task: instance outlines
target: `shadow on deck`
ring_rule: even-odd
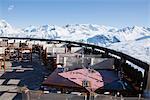
[[[50,73],[50,71],[45,68],[41,61],[36,54],[33,54],[33,61],[31,62],[26,60],[20,61],[12,61],[12,67],[7,69],[5,73],[1,71],[0,78],[0,84],[1,82],[0,86],[1,86],[5,86],[6,88],[5,89],[1,89],[3,88],[1,87],[0,92],[0,97],[2,97],[6,94],[6,90],[7,86],[16,86],[20,87],[24,86],[28,88],[28,89],[35,90],[39,90],[42,82],[43,82],[44,78],[45,77],[49,75]],[[17,100],[20,98],[21,98],[21,94],[18,94],[12,99]],[[11,87],[7,87],[9,88]]]

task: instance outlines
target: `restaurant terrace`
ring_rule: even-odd
[[[21,38],[5,37],[1,37],[0,40],[0,100],[63,100],[119,100],[123,99],[126,100],[130,99],[134,100],[141,99],[145,99],[150,97],[150,73],[149,69],[150,65],[144,62],[130,56],[117,51],[102,47],[96,45],[79,42],[60,40],[41,39],[29,38]]]

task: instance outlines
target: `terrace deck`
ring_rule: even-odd
[[[24,59],[21,59],[24,61],[19,61],[20,59],[15,60],[11,61],[12,67],[8,66],[8,63],[6,63],[6,70],[5,74],[1,68],[0,71],[0,100],[3,100],[7,98],[7,100],[13,100],[11,99],[17,100],[22,98],[22,96],[19,89],[24,86],[31,90],[39,90],[42,84],[42,83],[45,79],[51,72],[49,71],[45,68],[46,66],[50,68],[48,65],[51,65],[52,68],[54,66],[50,62],[55,62],[56,59],[53,61],[54,60],[50,60],[51,61],[44,65],[43,66],[42,60],[39,59],[40,57],[33,53],[33,61],[31,62]],[[118,76],[118,72],[115,70],[113,69],[116,67],[113,67],[114,61],[115,60],[111,59],[110,60],[112,63],[105,61],[103,61],[102,60],[100,64],[94,63],[94,60],[98,62],[99,62],[99,58],[98,56],[98,61],[95,57],[95,55],[94,54],[94,59],[95,60],[91,59],[92,65],[98,65],[96,66],[90,66],[98,71],[99,71],[104,79],[104,87],[97,89],[97,93],[103,94],[106,90],[106,92],[111,90],[116,92],[128,89],[128,88],[125,87],[131,87],[123,85],[128,83],[120,81],[120,79]],[[75,68],[76,70],[75,66],[77,61],[73,62],[70,61],[76,60],[72,57],[71,58],[73,59],[69,59],[68,62],[71,66],[66,65],[71,69],[72,66],[74,70]],[[56,97],[60,97],[60,99],[62,95],[65,98],[69,96],[69,97],[73,94],[63,95],[62,93],[60,94],[55,94]],[[52,93],[50,93],[46,96],[52,96],[49,98],[53,98]],[[59,59],[58,63],[62,65],[59,61],[61,60],[65,62],[66,58],[65,60]],[[49,60],[49,56],[48,56],[47,59],[43,59],[43,63],[45,60]],[[87,60],[86,64],[89,64],[87,58]],[[107,65],[108,67],[107,69],[104,65]],[[74,56],[78,59],[79,60],[78,56]],[[57,63],[54,63],[55,67],[57,64]],[[104,54],[103,58],[104,56],[103,60],[104,60],[105,56]],[[59,56],[54,56],[56,58],[58,57]],[[103,62],[105,64],[102,64],[102,61]],[[118,65],[119,65],[119,63],[115,64]],[[52,56],[50,56],[52,58],[54,57]],[[104,67],[104,69],[102,68],[100,67]],[[110,97],[109,95],[107,99]],[[100,57],[102,56],[101,54]],[[82,63],[81,61],[81,63],[80,66]],[[133,71],[134,73],[134,68]],[[71,100],[73,99],[72,97]]]
[[[18,100],[20,97],[21,99],[21,94],[19,93],[18,92],[19,87],[25,86],[29,89],[34,90],[39,90],[40,88],[41,83],[42,83],[45,76],[48,76],[49,72],[50,73],[44,66],[41,62],[37,55],[35,54],[33,54],[33,60],[32,62],[28,61],[25,60],[21,62],[17,61],[12,61],[12,67],[9,67],[6,65],[7,68],[5,74],[1,68],[0,73],[0,100],[5,100],[5,97],[9,98],[6,100],[13,100],[11,99]]]

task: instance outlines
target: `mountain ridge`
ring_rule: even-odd
[[[135,26],[122,28],[120,29],[113,27],[101,25],[91,24],[68,24],[64,26],[50,25],[35,26],[31,25],[25,28],[21,29],[17,28],[19,29],[14,28],[4,20],[0,20],[0,35],[3,36],[22,37],[38,38],[55,39],[59,39],[76,41],[80,41],[82,40],[89,43],[93,43],[94,42],[89,40],[92,40],[90,39],[96,37],[97,39],[107,37],[108,39],[108,43],[111,41],[112,41],[113,37],[115,37],[117,41],[115,42],[124,41],[135,40],[139,38],[141,38],[145,36],[149,36],[150,34],[150,28],[148,27],[143,27]],[[98,40],[96,44],[99,44]],[[96,42],[95,40],[94,43]],[[106,44],[107,44],[107,43],[103,43]]]
[[[150,64],[150,27],[142,27],[136,26],[121,28],[120,29],[112,27],[108,27],[103,25],[87,24],[69,24],[64,26],[50,25],[35,26],[31,25],[28,27],[21,29],[12,27],[11,25],[4,20],[0,20],[0,36],[3,37],[13,37],[34,38],[53,39],[66,40],[82,42],[98,45],[110,48],[115,50],[120,51],[133,57],[137,58]]]

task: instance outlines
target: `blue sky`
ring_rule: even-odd
[[[0,0],[0,19],[4,19],[5,20],[9,23],[17,27],[26,27],[30,25],[37,25],[52,24],[57,25],[76,24],[96,24],[110,26],[119,27],[134,26],[132,25],[143,26],[150,26],[150,0]]]

